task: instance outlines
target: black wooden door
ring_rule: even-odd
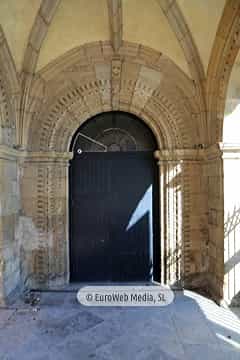
[[[71,281],[144,281],[152,279],[154,259],[159,262],[159,253],[157,244],[158,232],[158,215],[156,202],[158,202],[157,169],[152,152],[125,152],[87,153],[75,154],[70,166],[70,267]]]

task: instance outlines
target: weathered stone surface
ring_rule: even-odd
[[[3,69],[0,74],[0,142],[9,148],[1,149],[0,160],[0,293],[3,300],[19,284],[24,283],[31,287],[55,287],[68,282],[69,276],[68,232],[68,166],[70,157],[69,146],[73,135],[82,123],[92,116],[105,111],[128,111],[139,116],[152,129],[160,149],[156,159],[159,163],[160,203],[161,217],[161,253],[162,281],[172,284],[185,284],[194,288],[205,287],[216,298],[222,297],[223,273],[223,176],[221,155],[216,144],[217,136],[218,111],[224,103],[224,83],[214,80],[216,70],[211,59],[208,79],[206,79],[195,42],[176,2],[170,6],[170,2],[158,1],[184,51],[192,78],[188,77],[168,56],[146,46],[122,40],[123,30],[121,1],[108,1],[111,41],[105,39],[83,45],[75,48],[35,74],[39,53],[54,14],[57,9],[58,1],[46,1],[39,9],[26,47],[21,78],[21,85],[8,52],[5,37],[1,32],[0,64]],[[217,69],[221,78],[225,65],[232,61],[236,45],[229,41],[231,60],[215,51],[217,63],[222,62]],[[220,101],[207,101],[206,97],[219,96]],[[227,18],[232,19],[233,9],[227,7],[229,14]],[[239,26],[232,21],[235,34]],[[219,31],[216,42],[225,47],[220,40]],[[14,150],[17,146],[25,152]],[[227,24],[225,15],[223,24]]]
[[[240,338],[238,330],[240,325],[240,319],[229,310],[220,307],[211,301],[190,291],[176,292],[174,302],[165,308],[91,307],[85,307],[76,302],[76,292],[36,292],[35,294],[40,300],[36,307],[19,301],[8,310],[0,310],[0,358],[15,359],[17,355],[24,359],[74,359],[79,358],[104,360],[137,358],[143,360],[154,360],[160,357],[167,360],[193,358],[202,359],[203,355],[206,359],[219,360],[231,359],[235,360],[239,359],[239,348]]]
[[[20,266],[20,259],[19,244],[17,240],[16,235],[20,205],[19,173],[19,166],[16,158],[10,150],[8,155],[5,147],[2,152],[0,148],[0,269],[0,304],[4,304],[5,299],[7,299],[21,283]]]

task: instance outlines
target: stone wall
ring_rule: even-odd
[[[38,152],[40,153],[28,153],[25,158],[22,170],[21,187],[22,210],[19,222],[21,245],[21,253],[22,275],[25,285],[31,288],[55,288],[68,283],[69,279],[69,255],[68,250],[69,246],[68,209],[68,166],[72,153]],[[162,281],[171,284],[175,284],[179,282],[182,272],[182,235],[181,218],[182,214],[181,207],[181,182],[179,162],[165,162],[165,167],[160,160],[160,192],[162,201],[161,208],[161,231],[162,235],[160,239],[162,249],[161,253],[162,259],[158,260],[161,267]],[[156,153],[158,160],[160,155]]]
[[[203,155],[200,151],[199,158],[193,159],[185,160],[183,164],[183,211],[184,233],[184,286],[191,289],[200,290],[206,289],[208,285],[208,280],[206,279],[209,269],[208,236],[207,213],[207,190],[203,175],[204,161]]]
[[[189,149],[165,151],[159,151],[161,177],[165,175],[166,180],[165,189],[162,189],[162,198],[161,205],[162,209],[161,230],[161,238],[168,244],[165,261],[167,272],[165,282],[172,284],[177,283],[187,288],[202,292],[206,295],[219,298],[221,291],[222,281],[221,277],[223,264],[222,259],[221,249],[223,249],[223,236],[217,232],[223,223],[215,225],[215,219],[209,220],[215,210],[215,206],[220,206],[222,198],[221,194],[217,193],[217,201],[215,197],[215,193],[219,186],[221,179],[221,172],[218,168],[222,164],[216,161],[216,153],[220,156],[215,147],[204,149]],[[217,247],[220,254],[216,260],[216,255]],[[221,212],[217,209],[219,220],[221,217]],[[176,257],[170,256],[176,251]],[[176,278],[176,268],[179,274]],[[218,278],[217,270],[220,273]],[[163,250],[164,242],[161,247]]]
[[[4,144],[8,144],[5,130],[16,125],[17,142],[13,144],[24,150],[15,157],[21,159],[21,212],[17,218],[17,235],[3,235],[3,242],[10,245],[12,240],[17,246],[8,245],[12,248],[11,256],[2,252],[3,263],[12,256],[13,264],[18,261],[21,281],[14,280],[16,263],[11,271],[2,266],[2,278],[7,279],[7,273],[11,274],[12,286],[7,286],[9,293],[18,282],[32,288],[51,288],[67,283],[69,278],[68,235],[68,175],[69,145],[73,135],[83,122],[95,115],[107,111],[125,111],[139,116],[153,132],[157,140],[159,151],[157,157],[159,162],[161,225],[161,255],[162,281],[195,289],[203,289],[219,299],[222,293],[223,261],[223,214],[222,163],[218,152],[214,146],[208,148],[209,143],[204,94],[201,90],[203,85],[193,81],[176,66],[170,58],[140,44],[123,42],[116,55],[109,41],[100,41],[75,48],[39,72],[31,75],[19,102],[15,103],[13,115],[14,124],[3,123],[5,129],[3,134]],[[1,169],[13,167],[4,162]],[[3,197],[8,196],[11,190],[7,189]],[[12,175],[8,175],[8,183],[12,182]],[[16,213],[11,207],[11,216]],[[6,290],[1,290],[3,298]],[[8,116],[3,112],[4,119]]]
[[[202,181],[205,197],[206,211],[203,218],[204,220],[204,225],[201,230],[203,239],[201,255],[202,261],[206,264],[205,269],[202,275],[202,283],[205,283],[206,292],[209,292],[209,295],[218,300],[223,297],[223,278],[224,260],[223,256],[224,250],[223,223],[224,223],[223,212],[223,177],[222,154],[220,147],[216,144],[209,147],[205,153],[205,160],[202,169]]]
[[[4,302],[12,296],[17,287],[19,287],[21,283],[20,279],[21,268],[20,264],[21,260],[19,242],[17,235],[18,223],[20,206],[19,171],[19,165],[17,152],[9,148],[0,145],[0,227],[0,305],[4,304]]]
[[[1,225],[1,283],[2,303],[14,289],[21,284],[30,288],[56,288],[69,282],[69,256],[68,249],[69,245],[68,210],[68,166],[72,153],[41,152],[37,153],[18,153],[12,149],[10,154],[2,156],[1,163],[2,194],[1,201],[2,208]],[[161,256],[158,263],[161,267],[162,281],[175,286],[182,286],[199,291],[218,299],[222,296],[223,255],[223,221],[221,152],[216,146],[208,149],[176,150],[162,150],[155,153],[159,166],[160,194]],[[21,211],[19,212],[21,194]]]
[[[21,241],[22,265],[22,275],[25,285],[30,288],[50,288],[68,283],[69,270],[68,239],[68,161],[71,157],[71,153],[29,153],[25,158],[22,173],[21,185],[22,205],[22,211],[19,223],[22,242]]]
[[[208,236],[209,262],[209,268],[208,273],[210,286],[213,292],[213,296],[217,299],[223,298],[223,288],[224,266],[224,214],[223,191],[223,173],[222,152],[219,145],[213,145],[208,150],[206,154],[206,161],[204,169],[204,178],[207,186],[208,206],[207,220]]]

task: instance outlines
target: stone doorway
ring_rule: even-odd
[[[160,257],[159,192],[158,167],[153,153],[157,148],[157,144],[153,135],[146,125],[135,116],[124,112],[110,112],[100,114],[89,120],[79,128],[73,138],[71,149],[74,155],[70,165],[69,177],[70,253],[70,281],[143,281],[160,280]]]

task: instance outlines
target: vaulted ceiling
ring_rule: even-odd
[[[162,54],[164,59],[170,59],[183,73],[192,81],[196,89],[195,100],[199,103],[200,111],[200,121],[208,136],[206,142],[210,143],[221,140],[225,104],[227,104],[225,111],[227,115],[235,109],[236,104],[240,104],[240,58],[238,54],[240,46],[240,0],[20,0],[0,0],[0,69],[3,77],[10,79],[9,84],[11,93],[17,95],[12,102],[16,104],[14,109],[21,109],[17,116],[19,124],[24,123],[23,118],[30,101],[29,96],[33,78],[52,68],[49,64],[59,63],[65,53],[71,57],[72,51],[78,52],[81,45],[98,43],[111,45],[114,55],[120,56],[124,49],[144,48],[150,54]]]
[[[0,0],[0,21],[18,72],[22,70],[26,50],[31,37],[31,32],[35,26],[35,37],[40,39],[40,47],[36,67],[37,71],[67,51],[85,43],[102,40],[110,40],[111,36],[110,22],[116,6],[121,6],[121,18],[122,40],[139,43],[157,50],[171,58],[186,74],[190,75],[189,67],[185,46],[181,41],[181,34],[178,34],[177,23],[183,22],[179,18],[179,12],[188,27],[206,73],[217,29],[224,7],[226,0],[177,0],[173,1],[153,0],[131,0],[113,1],[113,12],[111,12],[108,0],[62,0],[58,1],[52,0],[47,1],[35,0]],[[178,12],[172,5],[176,2]],[[53,12],[43,16],[45,5],[45,12]],[[39,17],[39,10],[42,3],[42,9]],[[172,6],[174,11],[170,12]],[[54,4],[53,9],[50,4]],[[174,21],[170,20],[175,17]]]

